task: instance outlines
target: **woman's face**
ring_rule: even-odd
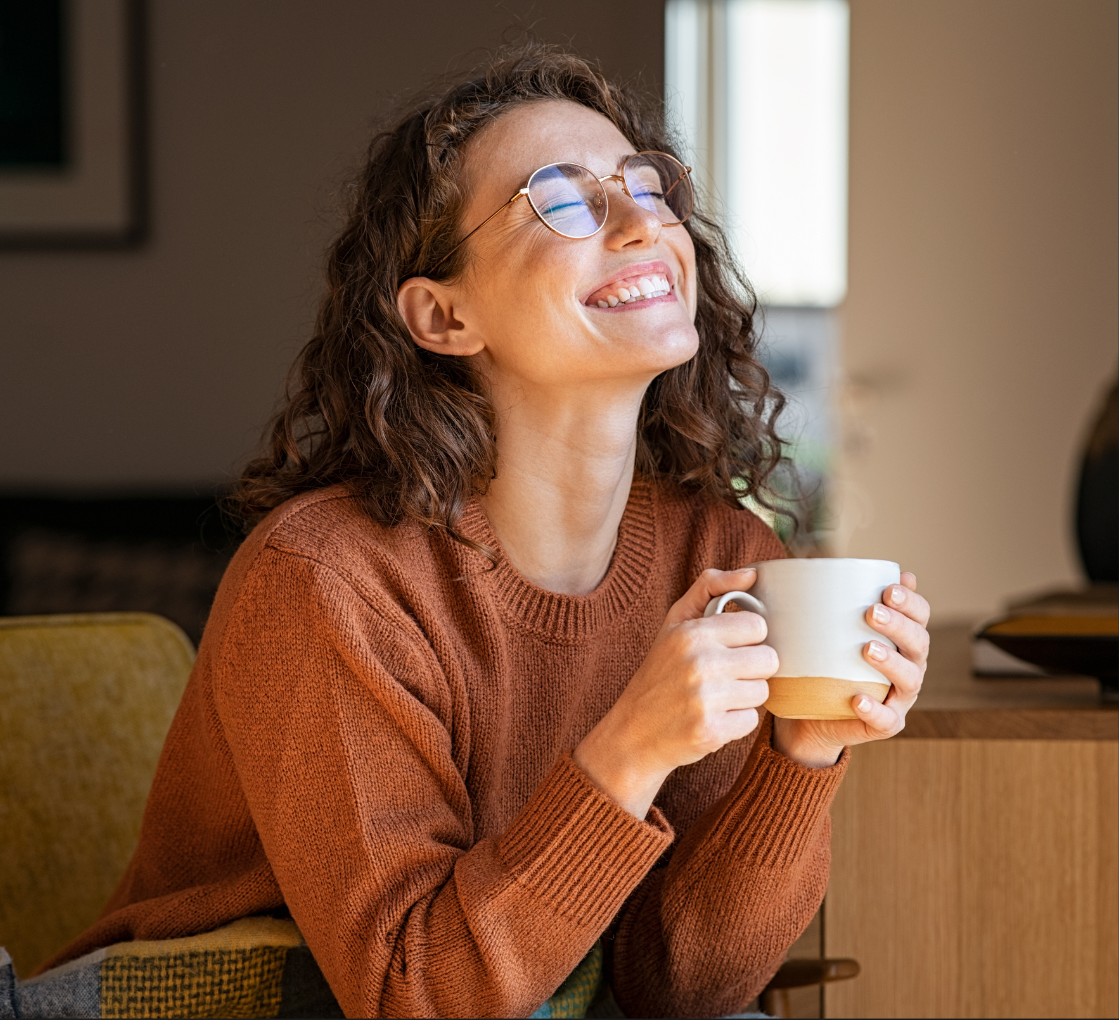
[[[635,204],[616,181],[605,182],[610,210],[604,228],[588,239],[563,238],[543,225],[523,198],[504,210],[468,241],[473,259],[463,279],[445,286],[419,280],[406,281],[401,290],[400,306],[418,344],[443,353],[473,355],[491,381],[516,382],[527,388],[582,386],[592,382],[646,385],[656,375],[691,358],[697,350],[695,256],[691,239],[683,226],[662,226],[656,215]],[[516,107],[483,130],[468,146],[465,163],[468,199],[463,218],[463,233],[474,228],[524,185],[536,168],[561,161],[583,164],[600,177],[618,173],[634,148],[607,118],[573,102],[543,101]],[[666,278],[669,294],[605,308],[598,305],[630,283]]]

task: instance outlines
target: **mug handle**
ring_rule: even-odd
[[[727,603],[734,602],[742,608],[764,616],[766,612],[764,604],[754,596],[742,591],[732,591],[711,600],[705,609],[704,619],[722,613]]]

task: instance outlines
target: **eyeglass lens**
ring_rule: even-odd
[[[555,231],[570,238],[584,238],[592,235],[604,224],[607,214],[607,197],[602,185],[590,171],[576,164],[560,163],[542,168],[533,174],[528,185],[528,196],[536,212]]]
[[[594,234],[605,222],[608,206],[606,193],[602,183],[587,168],[571,163],[559,163],[539,169],[533,174],[528,184],[528,197],[539,216],[555,231],[569,238],[585,238]],[[652,212],[666,225],[680,223],[690,215],[693,201],[690,180],[684,166],[665,153],[640,153],[628,159],[622,172],[629,193],[638,204]]]
[[[663,224],[670,225],[682,222],[690,216],[693,206],[693,197],[690,178],[684,166],[666,154],[648,152],[636,154],[628,159],[622,172],[628,191],[636,203],[656,214]]]

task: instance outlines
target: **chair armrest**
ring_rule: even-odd
[[[759,1004],[763,1013],[776,1018],[788,1017],[793,1014],[790,989],[805,988],[856,977],[861,969],[855,960],[842,958],[832,959],[806,958],[786,960],[760,995]]]
[[[773,990],[804,987],[848,979],[857,976],[860,971],[859,963],[853,959],[842,958],[830,959],[807,958],[788,960],[782,965],[768,985],[766,991]]]

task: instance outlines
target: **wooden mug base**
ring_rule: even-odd
[[[890,690],[890,684],[862,681],[853,681],[824,677],[777,677],[769,678],[769,697],[764,706],[776,717],[796,719],[839,719],[858,718],[852,707],[852,699],[859,694],[865,694],[881,704]]]

